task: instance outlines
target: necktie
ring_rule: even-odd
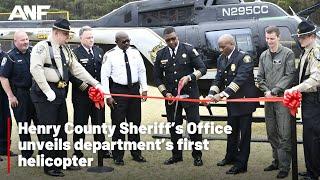
[[[123,50],[124,54],[124,57],[126,65],[127,76],[128,86],[131,87],[132,87],[132,81],[131,72],[130,65],[128,61],[128,57],[126,53],[126,50]]]
[[[60,48],[60,52],[62,64],[63,74],[63,80],[67,82],[68,80],[68,68],[66,63],[66,59],[62,49],[62,46],[58,47]]]
[[[172,52],[172,57],[171,55],[172,59],[175,59],[175,52],[173,48],[171,48]]]
[[[89,49],[89,56],[92,60],[93,58],[94,57],[91,49]]]

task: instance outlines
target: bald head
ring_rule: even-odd
[[[14,35],[14,44],[17,49],[23,53],[25,53],[27,50],[29,46],[29,39],[27,34],[25,33],[27,32],[21,31],[16,31]]]
[[[219,49],[221,53],[222,54],[226,56],[229,56],[231,52],[232,52],[235,47],[236,43],[234,37],[232,35],[228,34],[223,34],[225,35],[220,36],[218,40]]]
[[[117,32],[115,36],[115,41],[117,44],[117,45],[120,49],[125,50],[129,48],[130,44],[130,40],[128,34],[124,32],[120,31],[121,32]]]
[[[218,43],[222,42],[226,42],[231,44],[234,45],[235,45],[235,40],[233,36],[229,34],[224,34],[220,36],[218,40]]]

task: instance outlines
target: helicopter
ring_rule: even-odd
[[[226,33],[231,34],[235,37],[236,43],[238,48],[248,53],[255,61],[256,67],[258,64],[258,59],[260,55],[267,47],[264,36],[265,28],[271,25],[279,27],[281,36],[281,43],[294,51],[297,58],[300,51],[299,42],[290,35],[295,33],[298,25],[303,20],[299,15],[306,16],[318,9],[320,6],[320,2],[303,11],[290,15],[277,5],[269,2],[264,2],[259,0],[254,2],[245,2],[242,0],[145,0],[141,1],[130,2],[95,20],[70,20],[73,31],[77,32],[83,26],[88,25],[93,28],[95,39],[95,43],[101,47],[104,51],[107,51],[115,46],[114,37],[115,33],[119,31],[126,31],[131,39],[131,45],[136,47],[141,53],[144,59],[147,70],[148,80],[148,84],[153,85],[152,70],[156,52],[160,49],[165,46],[165,41],[161,38],[164,28],[168,26],[174,26],[180,42],[186,42],[193,45],[201,55],[204,62],[208,69],[207,74],[199,80],[199,90],[202,95],[206,95],[215,76],[216,72],[216,63],[217,59],[220,54],[217,42],[219,36]],[[27,32],[31,41],[38,41],[46,39],[50,33],[53,21],[43,20],[45,21],[0,21],[0,39],[5,40],[12,40],[14,32],[21,29]],[[79,43],[79,38],[75,36],[71,38],[70,43]],[[319,39],[319,31],[317,34]]]

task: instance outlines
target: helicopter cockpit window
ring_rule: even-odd
[[[144,12],[140,12],[139,15],[139,23],[143,26],[147,27],[154,26],[164,26],[181,24],[181,25],[189,23],[193,21],[192,19],[194,15],[194,10],[193,6],[186,6],[184,7],[173,8],[167,9],[163,9],[152,11]]]
[[[220,54],[219,48],[218,45],[218,39],[221,35],[226,34],[230,34],[234,36],[235,38],[237,47],[243,51],[244,51],[248,52],[252,57],[254,53],[252,38],[252,34],[251,29],[247,28],[243,28],[245,29],[238,29],[226,30],[216,31],[206,32],[205,35],[207,43],[207,47],[203,52],[206,58],[206,60],[204,60],[205,63],[208,68],[216,67],[216,61]]]
[[[250,29],[232,29],[234,30],[230,30],[216,31],[208,32],[205,34],[206,38],[209,48],[215,51],[219,52],[218,41],[218,39],[221,35],[226,34],[230,34],[234,36],[236,41],[237,47],[240,49],[249,53],[251,53],[253,52],[253,48],[251,34],[252,34]]]
[[[127,12],[124,16],[124,23],[127,23],[131,21],[132,19],[132,14],[130,10],[129,12]]]

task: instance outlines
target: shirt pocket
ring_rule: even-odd
[[[177,61],[180,65],[184,65],[185,66],[190,64],[191,62],[189,57],[184,58],[182,57],[177,60]]]
[[[17,60],[15,63],[14,71],[16,71],[13,73],[17,74],[18,77],[22,78],[27,75],[25,74],[28,73],[29,70],[26,65],[25,62],[24,62],[21,60]]]

